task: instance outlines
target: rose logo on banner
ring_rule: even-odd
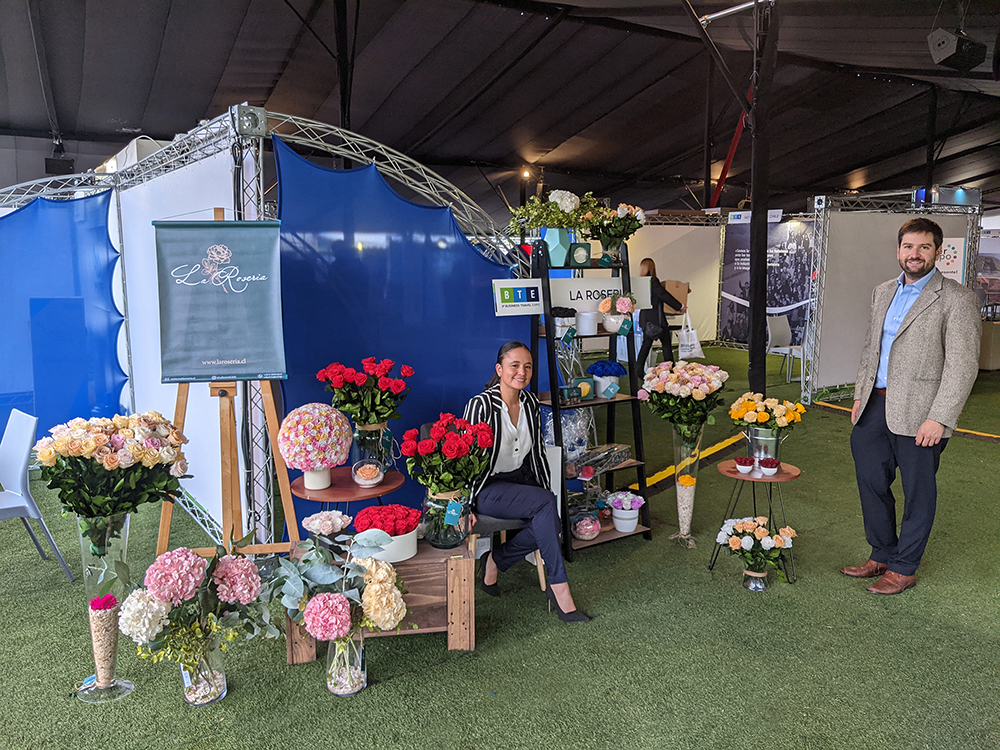
[[[209,276],[210,283],[221,285],[224,291],[228,294],[228,289],[219,281],[220,277],[219,270],[220,265],[227,263],[231,260],[232,252],[224,245],[214,245],[209,247],[206,253],[206,258],[202,260],[201,264],[202,268],[202,274]]]
[[[224,292],[243,293],[251,282],[267,281],[268,276],[263,274],[241,276],[239,267],[235,265],[227,265],[232,259],[232,251],[224,244],[214,244],[207,249],[205,258],[193,266],[186,264],[172,268],[171,275],[177,284],[188,286],[195,286],[208,283],[222,288]],[[198,272],[210,278],[200,280],[197,276]]]

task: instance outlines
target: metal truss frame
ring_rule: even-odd
[[[926,214],[946,214],[965,215],[967,219],[966,233],[965,284],[969,285],[975,278],[975,263],[978,253],[982,207],[915,203],[909,199],[910,191],[896,193],[814,196],[813,241],[811,264],[810,302],[803,345],[801,399],[802,403],[812,403],[814,398],[820,391],[815,382],[818,375],[817,366],[820,350],[824,300],[825,296],[830,217],[833,212],[856,212],[905,214],[915,216]],[[844,383],[825,387],[821,390],[823,397],[835,400],[849,397],[854,391],[854,383]]]

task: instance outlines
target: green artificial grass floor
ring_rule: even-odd
[[[324,688],[324,662],[288,667],[283,640],[240,643],[225,657],[230,694],[217,705],[195,710],[183,704],[177,666],[140,661],[126,639],[119,646],[119,674],[136,682],[136,692],[115,704],[86,706],[70,693],[93,670],[82,583],[68,583],[54,559],[41,561],[18,520],[0,523],[0,621],[4,672],[0,747],[7,748],[472,748],[999,748],[996,547],[1000,525],[995,509],[998,444],[953,438],[942,457],[937,521],[914,589],[892,598],[867,594],[866,583],[840,576],[838,568],[867,558],[848,440],[850,420],[840,413],[811,409],[780,450],[783,459],[802,468],[802,477],[785,488],[788,521],[800,532],[794,549],[798,583],[773,582],[769,593],[744,592],[738,560],[723,555],[712,573],[706,567],[732,484],[711,466],[701,469],[692,527],[699,546],[688,550],[667,539],[677,523],[672,487],[652,498],[653,540],[634,537],[581,551],[567,569],[578,604],[596,618],[588,624],[565,625],[547,610],[532,567],[520,564],[500,578],[501,599],[477,595],[477,651],[447,652],[443,633],[368,640],[369,687],[354,698],[336,699]],[[997,373],[982,373],[961,423],[966,428],[995,433],[1000,422]],[[71,568],[79,574],[79,550],[74,521],[60,518],[56,496],[35,481],[34,494]],[[132,520],[129,559],[140,573],[153,559],[160,508],[146,506]],[[643,412],[651,475],[671,463],[669,427]],[[746,389],[746,353],[712,349],[706,358],[732,373],[726,402]],[[173,545],[202,546],[205,537],[184,513],[175,514]],[[720,409],[706,445],[735,433]],[[773,361],[771,395],[793,395]],[[620,439],[629,431],[628,419],[619,418]]]

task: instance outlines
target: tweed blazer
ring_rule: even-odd
[[[886,392],[886,423],[891,432],[901,435],[915,436],[921,424],[928,418],[938,422],[945,427],[943,438],[953,434],[961,412],[978,374],[978,365],[982,327],[979,300],[975,293],[937,272],[928,282],[902,321],[890,351]],[[863,412],[873,390],[879,362],[882,330],[886,314],[896,292],[898,282],[894,279],[878,285],[873,291],[870,323],[861,358],[855,389],[855,400],[861,402],[859,414]]]
[[[500,425],[503,407],[499,384],[487,388],[470,400],[465,409],[464,418],[473,424],[484,420],[491,427],[494,437],[494,442],[489,455],[489,470],[473,484],[473,496],[477,495],[493,473],[499,455],[502,431]],[[520,406],[525,412],[532,439],[532,445],[526,460],[539,486],[543,488],[550,488],[550,470],[543,453],[539,402],[536,395],[525,389],[520,392],[519,400]]]

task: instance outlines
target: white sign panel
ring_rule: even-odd
[[[941,257],[936,261],[936,267],[945,277],[953,280],[960,284],[964,284],[965,278],[966,237],[958,237],[950,238],[946,237],[943,240]]]
[[[541,295],[541,279],[493,279],[492,283],[493,287],[493,297],[496,316],[532,315],[544,313]]]
[[[611,277],[609,278],[552,278],[550,282],[552,306],[570,307],[579,311],[596,311],[602,299],[622,290],[622,277]],[[631,277],[632,292],[636,299],[638,309],[651,309],[650,277]]]
[[[729,212],[727,219],[727,223],[732,224],[749,224],[751,220],[751,211],[740,211],[738,212]],[[767,220],[769,224],[782,221],[783,209],[768,210]]]

